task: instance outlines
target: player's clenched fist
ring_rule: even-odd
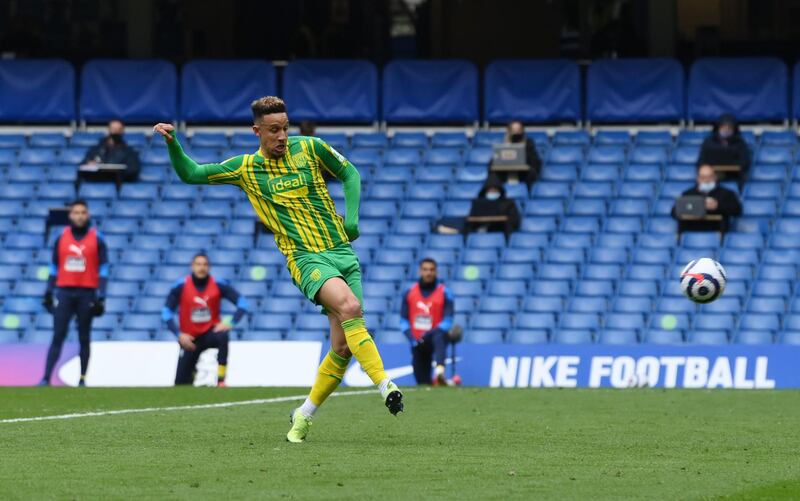
[[[154,133],[161,134],[168,142],[172,140],[171,132],[174,131],[174,125],[167,123],[157,123],[153,129]]]

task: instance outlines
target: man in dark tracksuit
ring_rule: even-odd
[[[79,385],[84,387],[90,353],[90,340],[92,317],[103,315],[105,310],[104,301],[108,275],[108,253],[106,244],[101,234],[90,225],[90,216],[87,204],[84,200],[77,200],[71,204],[69,215],[70,224],[57,239],[54,246],[47,289],[42,303],[46,310],[54,315],[54,334],[47,358],[45,372],[40,385],[48,385],[53,370],[61,352],[71,319],[76,315],[79,335],[81,372]],[[54,306],[54,288],[57,301]]]
[[[450,290],[437,279],[437,265],[434,259],[428,258],[422,260],[419,271],[420,277],[418,282],[405,291],[401,308],[401,328],[411,343],[414,373],[417,384],[429,384],[446,385],[445,364],[448,333],[453,326],[453,296]],[[435,379],[431,379],[431,362],[435,362]]]
[[[181,349],[175,381],[176,385],[193,384],[196,365],[202,352],[209,348],[218,348],[218,386],[225,386],[225,379],[228,353],[229,331],[247,312],[248,304],[246,298],[238,293],[227,281],[213,278],[209,273],[209,259],[203,251],[194,256],[191,266],[192,273],[176,282],[167,297],[162,316],[168,327],[178,338]],[[235,303],[237,308],[231,325],[220,320],[220,305],[223,298]],[[175,323],[175,314],[178,310],[179,324]]]

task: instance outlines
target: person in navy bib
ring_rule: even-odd
[[[162,311],[162,317],[171,331],[177,336],[181,349],[175,381],[176,385],[192,384],[197,363],[202,352],[210,348],[218,348],[218,386],[225,386],[229,339],[229,330],[247,314],[248,304],[246,298],[238,293],[227,281],[210,276],[210,264],[207,255],[201,251],[194,256],[191,266],[191,274],[178,280],[169,293]],[[237,309],[230,324],[221,320],[220,309],[222,299],[227,299],[236,305]],[[178,324],[174,319],[177,310]]]
[[[445,373],[445,364],[448,333],[453,326],[454,307],[453,295],[449,289],[437,279],[437,262],[430,258],[425,258],[420,262],[419,281],[405,291],[401,305],[401,328],[411,344],[414,375],[418,384],[446,384]],[[431,377],[432,362],[435,362],[434,378]]]
[[[104,301],[109,268],[107,246],[102,236],[90,223],[90,215],[87,203],[82,200],[76,200],[70,205],[69,218],[70,223],[56,240],[53,251],[47,288],[42,303],[45,309],[54,316],[54,333],[47,357],[44,376],[39,385],[48,385],[54,368],[62,350],[67,334],[70,321],[76,316],[80,348],[80,376],[79,385],[84,387],[90,354],[91,325],[93,317],[103,315],[105,310]]]

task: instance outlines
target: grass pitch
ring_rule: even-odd
[[[443,388],[408,391],[405,415],[390,417],[377,394],[331,398],[318,413],[307,443],[295,445],[284,442],[293,401],[222,408],[85,417],[53,421],[0,423],[0,499],[416,499],[617,499],[800,498],[800,391],[560,390]],[[230,389],[202,388],[134,389],[0,388],[0,419],[121,409],[186,405],[299,395],[299,389]]]

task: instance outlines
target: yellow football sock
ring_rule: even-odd
[[[350,350],[374,384],[377,385],[387,378],[381,357],[373,340],[366,328],[365,323],[363,318],[359,317],[342,322],[342,326],[344,331],[347,344]]]
[[[226,365],[224,365],[220,364],[219,366],[218,364],[218,381],[222,383],[225,379],[226,373]]]
[[[309,398],[315,406],[320,406],[327,398],[338,386],[341,382],[348,366],[350,359],[342,357],[330,350],[321,363],[318,370],[318,374],[310,393]]]

